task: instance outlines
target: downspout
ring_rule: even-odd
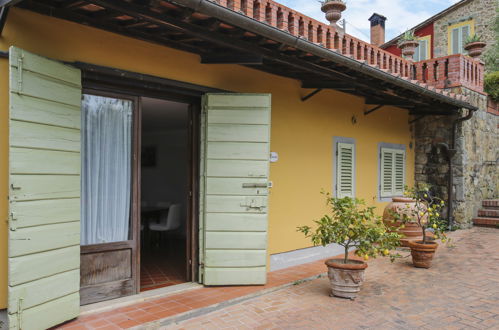
[[[454,223],[454,219],[452,215],[453,197],[454,197],[453,188],[453,164],[452,160],[457,152],[456,147],[456,131],[459,124],[472,118],[474,113],[476,110],[469,109],[467,115],[463,117],[457,119],[453,122],[451,136],[451,144],[450,148],[446,143],[438,143],[436,147],[441,147],[445,152],[448,163],[449,173],[449,177],[447,191],[448,189],[447,212],[447,217],[448,227],[450,231],[453,227]]]

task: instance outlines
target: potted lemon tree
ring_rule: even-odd
[[[374,214],[375,207],[366,207],[364,201],[356,198],[335,198],[325,192],[327,204],[330,209],[330,213],[315,221],[316,228],[314,229],[309,226],[298,227],[298,231],[304,233],[306,237],[310,238],[313,244],[325,246],[332,243],[336,243],[344,248],[344,258],[327,260],[328,274],[332,287],[332,295],[344,298],[354,299],[357,295],[364,280],[364,272],[367,267],[366,261],[371,257],[384,256],[389,256],[393,259],[399,255],[390,252],[399,245],[401,236],[397,233],[389,230],[380,218]],[[355,249],[355,254],[365,260],[357,260],[349,258],[350,249]]]
[[[432,263],[433,258],[438,246],[436,239],[440,239],[443,243],[447,243],[448,239],[445,233],[446,223],[441,217],[441,209],[445,206],[445,202],[431,193],[428,185],[424,184],[419,184],[414,187],[406,190],[405,195],[409,197],[415,201],[415,205],[408,211],[409,216],[405,215],[399,218],[404,222],[409,221],[415,221],[418,225],[421,231],[421,239],[417,240],[409,240],[408,244],[411,251],[412,260],[415,267],[422,268],[430,268]],[[432,233],[431,235],[427,232],[428,228]]]

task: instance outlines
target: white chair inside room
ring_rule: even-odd
[[[169,201],[158,201],[160,202],[155,202],[154,205],[155,207],[162,208],[168,208],[173,204]]]
[[[173,204],[167,209],[169,210],[164,210],[160,212],[159,223],[155,223],[153,222],[149,223],[149,230],[159,232],[168,232],[177,230],[181,225],[181,204]]]

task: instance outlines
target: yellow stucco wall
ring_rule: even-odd
[[[303,103],[299,97],[311,91],[301,89],[298,81],[292,80],[233,65],[201,65],[197,56],[76,24],[14,8],[10,13],[0,43],[0,50],[6,50],[12,45],[52,58],[68,61],[81,61],[106,66],[240,92],[272,93],[272,117],[271,150],[279,153],[279,162],[271,164],[271,179],[275,185],[271,192],[269,214],[269,254],[302,248],[312,245],[295,231],[297,226],[310,223],[325,211],[323,198],[320,194],[321,189],[331,190],[333,165],[332,152],[333,148],[332,137],[337,136],[356,138],[357,151],[357,195],[378,206],[380,214],[385,203],[375,203],[378,183],[378,165],[377,144],[381,142],[405,144],[407,148],[407,183],[413,183],[414,152],[408,148],[411,138],[407,111],[386,107],[367,116],[363,115],[365,105],[362,98],[333,91],[324,91]],[[6,60],[0,60],[1,87],[0,92],[0,214],[2,221],[0,225],[0,308],[5,307],[7,233],[4,220],[7,216],[7,128],[8,116],[6,96]],[[352,125],[352,116],[356,117],[357,123]]]

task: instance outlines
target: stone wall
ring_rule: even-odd
[[[458,125],[456,135],[456,155],[452,158],[453,174],[453,189],[454,193],[452,213],[456,224],[462,227],[468,227],[481,205],[483,199],[499,197],[499,116],[487,112],[487,101],[486,96],[460,87],[451,91],[469,96],[471,103],[479,107],[471,119]],[[415,150],[416,154],[415,175],[416,182],[423,182],[431,184],[435,193],[447,200],[448,194],[449,167],[446,155],[438,143],[444,143],[451,147],[451,133],[454,120],[467,114],[467,110],[463,110],[454,116],[428,116],[415,123]]]
[[[461,157],[457,159],[462,167],[462,176],[456,184],[456,204],[454,210],[454,216],[457,222],[464,224],[469,224],[470,219],[478,214],[476,213],[481,206],[482,200],[499,197],[499,116],[487,112],[487,100],[485,96],[463,89],[460,93],[470,96],[473,104],[478,105],[480,109],[476,112],[471,120],[464,122],[458,130],[456,146],[458,150],[462,150]]]
[[[473,0],[468,3],[461,6],[434,22],[434,53],[434,57],[448,56],[448,35],[447,30],[448,26],[457,23],[471,19],[474,19],[475,23],[475,33],[483,37],[481,39],[487,43],[487,48],[495,42],[494,33],[492,28],[499,4],[499,0]]]

